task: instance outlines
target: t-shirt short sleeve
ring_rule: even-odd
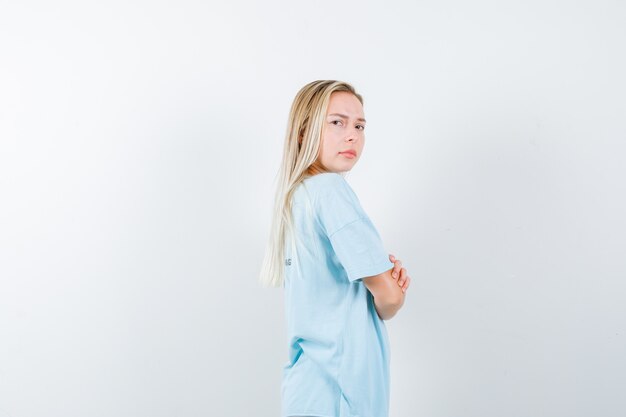
[[[392,268],[394,264],[389,260],[389,255],[384,248],[382,241],[378,232],[368,216],[363,209],[356,195],[350,186],[340,174],[326,174],[325,181],[317,199],[317,212],[322,227],[328,238],[339,261],[346,271],[348,278],[350,282],[360,282],[362,278],[379,274]]]

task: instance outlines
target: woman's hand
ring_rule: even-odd
[[[406,269],[402,265],[400,260],[396,259],[394,255],[390,254],[389,257],[390,261],[394,263],[394,267],[392,271],[392,278],[397,279],[398,285],[402,288],[402,292],[405,293],[408,288],[410,284],[410,278],[407,274]]]

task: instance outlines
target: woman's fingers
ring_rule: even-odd
[[[400,275],[398,281],[398,285],[402,287],[406,278],[406,270],[405,268],[401,268],[400,271]]]
[[[402,264],[400,260],[396,260],[394,263],[394,267],[392,273],[393,278],[396,279],[400,276],[402,267]]]
[[[392,271],[392,276],[395,280],[396,279],[400,276],[402,264],[400,260],[396,259],[391,253],[389,257],[390,261],[394,263],[394,267]]]
[[[408,275],[407,277],[403,287],[402,286],[402,291],[405,292],[408,288],[410,284],[411,279]]]
[[[398,284],[402,289],[403,292],[405,292],[410,282],[410,278],[407,274],[407,272],[405,268],[401,268],[400,277],[398,280]]]

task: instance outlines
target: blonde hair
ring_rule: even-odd
[[[259,277],[261,285],[267,287],[280,287],[284,285],[285,260],[285,244],[288,238],[295,235],[292,213],[292,196],[297,186],[306,178],[310,176],[308,170],[314,165],[319,171],[328,172],[324,167],[317,163],[326,115],[331,94],[338,91],[343,91],[351,93],[363,104],[363,97],[357,93],[354,87],[346,82],[334,80],[317,80],[307,84],[299,90],[294,99],[290,111],[284,144],[282,161],[278,175],[279,179],[276,190],[269,240],[266,249]],[[294,239],[290,239],[292,250],[295,246]],[[293,253],[297,258],[297,251]]]

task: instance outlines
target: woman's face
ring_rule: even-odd
[[[359,159],[363,150],[365,138],[364,134],[365,122],[362,104],[351,92],[338,91],[331,94],[322,132],[321,146],[317,161],[310,169],[313,174],[323,172],[315,165],[321,165],[326,171],[337,172],[350,171]],[[355,155],[351,155],[348,151],[352,151]]]

